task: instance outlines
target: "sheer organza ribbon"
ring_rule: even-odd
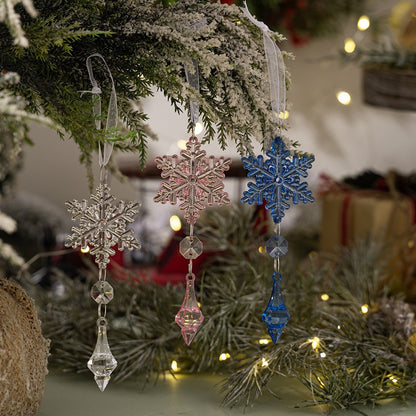
[[[188,66],[184,65],[186,80],[195,91],[199,92],[199,75],[198,62],[196,59],[192,59],[193,67],[193,72],[188,71]],[[198,122],[199,118],[199,102],[196,100],[189,100],[190,110],[190,116],[193,127]]]
[[[270,90],[271,108],[275,117],[277,122],[281,122],[284,118],[286,106],[286,96],[285,73],[285,66],[282,53],[270,35],[270,30],[265,23],[257,21],[250,12],[245,1],[244,2],[244,7],[240,7],[248,19],[261,30],[263,34],[264,46],[269,78]]]
[[[194,90],[199,94],[200,88],[199,79],[199,75],[198,62],[196,58],[192,58],[192,68],[191,72],[186,65],[184,65],[185,75],[187,81]],[[199,118],[199,102],[196,100],[189,100],[190,108],[190,115],[193,126],[198,122]],[[190,25],[190,30],[197,30],[207,25],[206,19],[205,18],[201,20]]]
[[[94,104],[93,111],[95,120],[96,128],[101,130],[102,124],[101,95],[102,91],[97,82],[94,76],[92,66],[92,58],[99,58],[103,63],[109,75],[111,82],[111,92],[110,96],[105,129],[106,129],[106,134],[110,137],[113,135],[117,127],[118,116],[117,99],[113,77],[109,68],[105,60],[101,54],[96,53],[89,56],[86,60],[86,64],[89,76],[92,86],[92,91],[83,91],[83,93],[89,93],[93,94],[93,100]],[[111,156],[113,150],[114,144],[106,140],[103,147],[99,142],[99,164],[101,168],[107,165]]]

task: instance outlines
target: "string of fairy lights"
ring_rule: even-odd
[[[312,350],[317,353],[319,357],[323,359],[327,357],[327,352],[323,349],[325,349],[323,344],[318,336],[313,336],[306,341],[302,346],[309,344]],[[228,360],[232,359],[230,352],[224,351],[219,354],[218,359],[221,362],[225,362]],[[171,371],[175,373],[176,372],[180,372],[181,370],[180,364],[177,359],[171,360]],[[262,356],[258,361],[258,365],[261,367],[268,367],[269,363],[266,356]],[[257,342],[260,346],[265,346],[272,342],[270,338],[260,338]],[[365,316],[369,311],[369,305],[364,304],[360,306],[360,312]],[[319,296],[323,302],[329,301],[330,297],[327,293],[323,293]],[[393,384],[398,384],[398,378],[392,374],[389,378]],[[338,330],[341,330],[341,324],[338,325]]]
[[[356,44],[356,40],[353,38],[357,35],[345,38],[344,43],[344,49],[345,53],[349,54],[353,54],[356,50],[357,45]],[[368,30],[370,26],[370,20],[368,16],[362,14],[357,22],[357,26],[358,32],[356,33],[364,32]],[[336,92],[336,97],[339,103],[343,105],[349,105],[351,102],[351,95],[348,91],[343,90]]]
[[[318,336],[313,336],[306,341],[303,345],[309,344],[312,350],[316,352],[322,359],[326,358],[327,354],[324,350],[321,340]],[[344,39],[344,51],[348,54],[353,54],[356,50],[356,35]],[[341,105],[348,105],[351,103],[351,94],[347,91],[341,90],[336,93],[336,98]],[[368,16],[364,15],[358,19],[357,24],[358,33],[368,30],[370,26],[370,20]],[[174,232],[181,230],[182,224],[180,217],[177,215],[171,215],[169,221],[170,227]],[[174,374],[181,371],[180,362],[176,359],[172,359],[170,369]],[[231,354],[227,351],[223,351],[218,355],[218,360],[224,363],[232,358]],[[261,367],[268,367],[269,363],[266,356],[262,356],[257,363]],[[260,346],[265,346],[272,342],[270,338],[259,338],[257,342]],[[197,136],[203,132],[203,125],[198,121],[195,126],[195,135]],[[179,140],[176,144],[178,148],[182,150],[186,148],[186,140]],[[360,312],[365,315],[369,312],[369,306],[365,304],[360,306]],[[325,302],[329,301],[330,297],[326,292],[320,295],[321,302]],[[399,381],[397,376],[389,375],[389,378],[392,384],[397,385]],[[286,110],[284,114],[280,113],[279,118],[285,119],[289,118],[289,111]],[[81,248],[81,253],[89,253],[89,246]],[[259,247],[259,252],[264,251],[264,247]],[[341,329],[341,325],[338,325],[338,329]]]
[[[323,346],[319,337],[315,336],[310,338],[309,338],[306,344],[310,344],[311,349],[317,353],[321,359],[327,358],[327,353],[323,350]],[[338,102],[344,105],[349,105],[351,102],[351,94],[347,91],[337,91],[336,96]],[[345,38],[344,45],[344,49],[346,53],[351,54],[356,50],[356,42],[353,37]],[[181,220],[178,215],[172,215],[169,220],[170,227],[174,232],[181,230],[182,226]],[[357,27],[359,31],[366,31],[370,26],[370,20],[368,16],[362,15],[357,22]],[[233,358],[232,357],[229,351],[224,351],[219,354],[218,360],[224,363]],[[181,371],[180,362],[176,359],[171,360],[171,371],[177,373]],[[269,363],[266,356],[262,356],[258,362],[259,367],[268,367]],[[265,346],[272,342],[269,338],[264,337],[257,340],[258,345]],[[204,130],[202,124],[198,122],[195,128],[195,134],[198,135]],[[360,306],[360,310],[362,314],[367,314],[369,311],[369,306],[366,304]],[[186,140],[179,140],[176,146],[180,149],[185,149],[186,144]],[[321,301],[325,302],[329,301],[330,297],[327,293],[322,293],[320,296]],[[279,117],[285,119],[289,118],[289,111],[286,110],[284,114],[280,114]],[[396,376],[391,376],[392,383],[397,384],[398,380]],[[263,246],[259,247],[259,252],[265,251]],[[339,325],[337,329],[341,329],[341,325]]]
[[[351,37],[347,37],[344,41],[344,50],[347,54],[351,54],[355,52],[356,48],[356,38],[359,36],[356,34]],[[351,103],[352,98],[350,92],[343,90],[341,90],[336,92],[336,98],[340,104],[347,106]],[[370,18],[366,15],[361,15],[357,21],[356,25],[359,33],[364,32],[369,29],[370,25]],[[181,219],[176,215],[171,215],[169,222],[170,226],[174,232],[181,230],[182,226]],[[195,126],[195,135],[197,136],[203,132],[203,126],[201,122],[197,122]],[[186,140],[179,140],[177,143],[177,147],[182,150],[186,148]],[[279,118],[284,119],[288,119],[290,114],[288,110],[283,113],[279,114]],[[260,251],[263,248],[259,248]]]

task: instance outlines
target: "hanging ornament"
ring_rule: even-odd
[[[196,300],[194,284],[195,276],[192,272],[192,261],[198,257],[203,251],[203,244],[193,233],[195,223],[199,217],[199,212],[208,206],[229,204],[230,200],[227,193],[223,191],[224,171],[228,170],[232,159],[223,157],[217,158],[213,156],[206,157],[206,152],[202,148],[196,136],[191,136],[186,145],[186,149],[181,151],[179,155],[155,157],[156,167],[162,170],[161,178],[169,178],[168,182],[163,181],[160,189],[154,198],[155,202],[176,204],[180,203],[179,208],[184,211],[184,216],[190,227],[190,234],[180,242],[180,252],[184,258],[189,259],[188,273],[186,277],[186,289],[184,301],[175,319],[176,323],[180,326],[182,335],[187,345],[191,343],[204,318]]]
[[[280,137],[276,137],[270,148],[265,152],[269,158],[265,160],[261,154],[256,159],[252,156],[241,158],[244,168],[248,170],[248,178],[255,178],[255,182],[248,182],[248,191],[245,191],[241,202],[251,204],[255,202],[259,205],[263,204],[263,200],[267,200],[266,209],[271,210],[271,215],[275,223],[280,223],[284,215],[284,211],[290,207],[288,202],[292,201],[295,205],[300,201],[305,203],[314,201],[311,191],[307,189],[307,182],[301,182],[301,178],[307,177],[307,170],[311,168],[315,157],[306,155],[300,158],[296,155],[291,156],[284,143]]]
[[[262,319],[267,326],[270,336],[275,344],[281,335],[290,317],[283,300],[280,283],[282,277],[280,273],[280,258],[288,253],[288,241],[280,235],[280,224],[286,211],[290,207],[289,202],[300,203],[314,202],[311,191],[307,189],[307,183],[301,180],[307,176],[307,170],[311,168],[314,157],[309,155],[299,156],[294,153],[293,157],[281,137],[277,135],[266,152],[267,160],[261,155],[255,157],[251,156],[241,158],[244,168],[248,170],[248,178],[254,178],[254,182],[248,182],[248,190],[243,193],[242,203],[262,205],[266,201],[266,209],[270,210],[271,216],[275,224],[274,235],[266,242],[266,251],[274,260],[273,287],[271,296],[267,306],[262,315]],[[271,102],[271,110],[276,120],[278,132],[282,121],[278,115],[285,115],[285,69],[281,52],[270,36],[268,27],[263,23],[256,20],[250,13],[245,2],[242,9],[249,20],[262,30],[269,78]]]
[[[273,236],[266,243],[266,251],[274,260],[273,288],[271,297],[262,317],[268,328],[269,333],[274,343],[277,342],[290,316],[285,307],[280,286],[281,275],[279,271],[280,265],[280,258],[288,253],[288,244],[286,239],[280,235],[280,223],[285,215],[285,210],[289,209],[289,202],[296,204],[300,202],[305,203],[314,201],[311,191],[307,189],[307,183],[300,180],[307,176],[307,170],[311,168],[314,156],[305,155],[300,158],[296,155],[291,156],[284,143],[280,137],[276,137],[270,149],[265,152],[269,158],[265,160],[261,154],[255,158],[251,156],[242,158],[244,168],[248,170],[248,178],[254,178],[255,182],[248,182],[248,190],[243,193],[242,203],[262,205],[264,200],[266,201],[266,209],[270,210],[272,219],[276,225]]]
[[[192,135],[186,144],[186,148],[179,155],[155,157],[156,167],[162,170],[161,178],[169,178],[167,182],[163,181],[160,189],[154,198],[155,202],[175,204],[180,203],[179,208],[184,211],[184,217],[190,227],[189,235],[180,242],[180,252],[183,257],[189,260],[185,294],[183,302],[180,309],[176,315],[175,321],[181,329],[181,333],[185,343],[189,346],[203,321],[204,317],[198,305],[195,293],[195,276],[192,272],[192,261],[198,257],[203,251],[203,244],[194,234],[194,225],[199,217],[199,212],[208,206],[229,204],[230,200],[227,193],[223,191],[224,185],[223,180],[225,176],[224,171],[228,170],[231,163],[231,158],[207,156],[205,150],[201,150],[201,145],[195,135],[195,126],[198,121],[199,105],[197,101],[190,101],[189,105],[190,111],[190,119],[192,126]],[[199,91],[198,61],[193,60],[193,69],[192,73],[185,67],[186,79],[195,90]]]
[[[76,200],[66,202],[67,210],[73,215],[72,220],[79,222],[79,226],[72,227],[72,234],[67,237],[66,245],[75,248],[79,247],[84,248],[89,247],[91,255],[95,256],[95,261],[98,265],[100,269],[106,269],[107,265],[110,261],[110,256],[114,255],[115,251],[112,247],[117,245],[119,250],[126,248],[130,250],[139,247],[131,229],[126,229],[127,224],[133,222],[139,207],[139,203],[119,201],[118,205],[114,205],[115,198],[110,194],[110,188],[103,182],[97,188],[94,194],[89,197],[93,203],[87,206],[87,201],[80,202]]]
[[[112,287],[106,280],[106,269],[111,257],[115,252],[113,247],[117,246],[119,250],[130,249],[139,249],[140,246],[131,229],[127,229],[128,224],[133,222],[139,207],[139,203],[119,201],[116,205],[107,182],[107,166],[114,145],[106,141],[103,149],[99,146],[100,184],[90,198],[92,202],[89,206],[86,200],[80,202],[76,200],[66,202],[67,209],[73,215],[71,220],[79,222],[77,226],[72,227],[72,234],[67,237],[66,246],[86,250],[90,247],[90,252],[94,257],[99,269],[98,282],[94,284],[91,290],[91,296],[98,305],[97,336],[97,342],[93,353],[88,362],[88,367],[93,373],[97,384],[101,391],[105,389],[110,379],[111,374],[117,366],[117,362],[111,352],[107,338],[106,306],[113,298],[114,292]],[[99,54],[94,54],[87,58],[87,67],[93,88],[90,92],[98,97],[93,97],[94,103],[94,113],[97,130],[101,128],[101,102],[100,97],[101,91],[93,75],[91,59],[96,56],[103,61],[112,82],[112,89],[109,104],[106,127],[107,134],[113,134],[117,124],[117,102],[113,79],[110,71],[103,57]]]

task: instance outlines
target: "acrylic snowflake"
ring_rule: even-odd
[[[287,150],[283,141],[280,137],[276,137],[270,149],[265,152],[269,159],[265,160],[261,154],[256,159],[252,156],[242,158],[244,168],[248,170],[248,178],[255,178],[255,182],[248,182],[248,190],[244,192],[241,202],[250,204],[255,203],[259,205],[263,204],[263,200],[267,200],[266,209],[271,210],[271,215],[275,223],[279,223],[282,219],[286,210],[290,207],[288,203],[291,199],[295,205],[300,201],[305,203],[314,201],[311,191],[307,189],[307,182],[301,182],[301,177],[307,177],[307,170],[311,168],[315,157],[305,155],[300,158],[296,155],[290,156],[290,151]]]
[[[75,248],[89,246],[91,249],[90,253],[95,256],[95,261],[99,266],[100,269],[105,269],[110,260],[109,257],[115,254],[115,250],[111,247],[118,245],[118,250],[140,248],[140,246],[131,229],[126,228],[128,223],[132,223],[138,210],[139,204],[134,202],[129,202],[119,201],[118,205],[112,205],[115,198],[110,193],[110,188],[106,185],[99,185],[94,193],[90,198],[94,204],[88,205],[86,199],[80,202],[76,200],[66,202],[67,209],[73,215],[72,220],[79,221],[77,226],[71,227],[72,234],[67,237],[66,246]]]
[[[206,152],[200,149],[201,145],[196,137],[191,137],[186,144],[186,149],[181,151],[179,155],[156,157],[154,160],[158,168],[163,170],[161,174],[162,178],[169,178],[168,182],[162,182],[161,187],[154,198],[155,202],[176,204],[179,200],[180,203],[179,208],[184,210],[184,216],[189,224],[194,224],[199,216],[199,211],[205,209],[207,204],[210,206],[214,204],[220,205],[229,204],[230,200],[227,193],[223,191],[224,186],[223,182],[224,176],[224,171],[228,170],[232,159],[223,157],[217,158],[213,156],[206,157]]]

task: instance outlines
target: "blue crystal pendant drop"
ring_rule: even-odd
[[[273,343],[276,344],[283,331],[284,327],[288,323],[290,316],[285,306],[281,290],[280,283],[282,277],[279,272],[274,272],[273,277],[273,287],[271,296],[267,306],[265,310],[262,315],[262,319],[265,323],[267,325],[269,334],[272,339]]]

